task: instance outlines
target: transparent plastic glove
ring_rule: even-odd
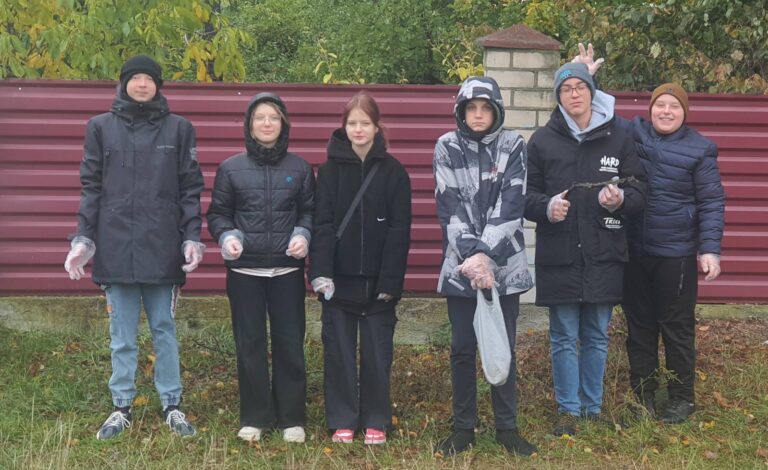
[[[194,271],[202,261],[205,249],[205,245],[200,242],[189,240],[185,240],[182,245],[182,252],[184,255],[186,263],[182,266],[182,270],[187,273]]]
[[[476,253],[465,260],[459,268],[461,273],[470,280],[473,288],[489,288],[493,286],[494,280],[493,267],[493,262],[490,257],[483,253]]]
[[[221,245],[221,254],[223,259],[230,261],[238,259],[241,256],[243,249],[242,241],[238,237],[234,236],[227,236],[223,241]]]
[[[394,299],[394,298],[391,294],[385,293],[382,292],[377,295],[377,300],[382,300],[386,302],[388,302]]]
[[[80,280],[84,274],[84,267],[93,256],[96,250],[95,243],[91,240],[82,236],[76,236],[71,242],[71,248],[65,260],[64,267],[68,274],[71,280]]]
[[[319,277],[312,280],[311,284],[315,292],[323,294],[326,301],[331,300],[335,291],[335,286],[333,281],[331,278],[323,277]]]
[[[301,235],[296,235],[291,238],[288,248],[286,251],[286,255],[292,257],[296,259],[302,259],[307,256],[309,243],[305,237]]]
[[[593,46],[590,42],[585,50],[583,43],[578,43],[579,55],[575,56],[572,60],[573,63],[582,63],[586,65],[590,75],[595,75],[600,67],[604,62],[604,58],[600,58],[594,61],[594,51]]]
[[[548,204],[546,213],[548,220],[552,223],[562,222],[567,216],[571,203],[565,198],[569,190],[567,190],[552,197]]]
[[[721,273],[720,262],[720,257],[716,254],[708,253],[710,254],[702,254],[699,259],[700,264],[702,271],[706,274],[705,281],[712,281],[716,279]]]
[[[624,190],[616,185],[611,184],[602,188],[598,195],[598,200],[600,205],[609,211],[613,212],[623,205],[624,197]]]

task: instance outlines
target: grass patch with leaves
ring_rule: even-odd
[[[185,468],[408,468],[766,468],[768,456],[768,320],[708,320],[698,322],[697,411],[687,423],[670,427],[645,419],[630,426],[622,425],[630,412],[623,316],[617,314],[613,322],[605,391],[605,423],[580,423],[580,431],[574,439],[556,439],[548,435],[555,417],[547,336],[545,332],[527,332],[518,337],[519,424],[524,435],[540,448],[532,458],[510,457],[494,441],[489,386],[478,372],[480,421],[477,447],[453,459],[434,458],[431,448],[451,431],[449,347],[441,334],[428,346],[396,346],[392,377],[393,430],[385,447],[364,447],[359,436],[353,445],[332,444],[323,422],[322,345],[315,341],[307,341],[308,393],[308,420],[306,445],[285,444],[278,432],[269,433],[261,443],[245,443],[236,438],[239,422],[234,346],[229,325],[215,325],[180,337],[186,401],[182,407],[199,431],[194,438],[181,439],[172,435],[163,423],[152,379],[154,359],[149,335],[142,333],[133,427],[115,441],[96,441],[95,432],[112,407],[106,385],[110,374],[109,341],[105,336],[25,332],[0,329],[0,468],[92,469]]]

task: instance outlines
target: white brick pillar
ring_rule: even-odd
[[[484,61],[485,75],[494,78],[500,86],[505,105],[505,126],[516,130],[524,136],[527,141],[536,129],[545,125],[556,103],[553,95],[554,73],[560,65],[560,55],[561,43],[524,25],[519,24],[478,39],[478,43],[484,47]],[[535,224],[525,220],[526,249],[530,270],[534,274],[535,240]],[[522,303],[533,303],[535,299],[535,288],[521,297]]]

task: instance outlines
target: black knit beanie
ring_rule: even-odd
[[[131,77],[138,73],[146,73],[152,77],[158,89],[162,87],[163,84],[161,68],[159,64],[150,57],[145,55],[137,55],[127,60],[124,64],[121,70],[120,77],[121,88],[124,94],[127,94],[127,84]]]

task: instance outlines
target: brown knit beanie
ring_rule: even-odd
[[[653,92],[649,106],[649,113],[651,110],[655,102],[661,95],[666,94],[674,96],[680,103],[684,111],[684,121],[686,120],[689,109],[688,96],[685,90],[680,85],[673,83],[666,83],[657,87]]]

